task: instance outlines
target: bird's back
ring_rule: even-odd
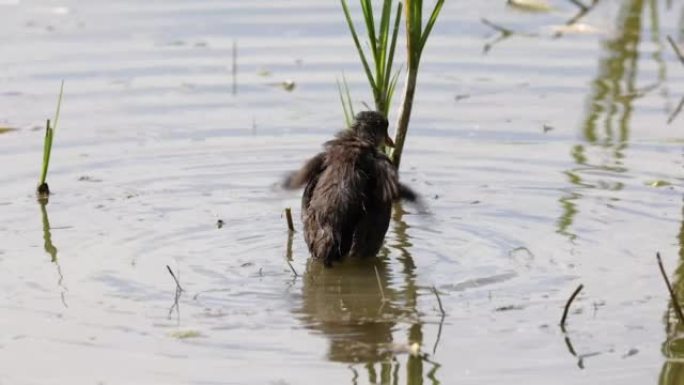
[[[358,224],[366,214],[368,206],[372,204],[372,187],[376,174],[373,163],[376,150],[368,144],[361,141],[350,139],[338,139],[327,144],[323,166],[319,174],[310,179],[305,189],[302,201],[302,213],[306,240],[313,257],[322,259],[327,265],[340,259],[349,253],[353,243]]]

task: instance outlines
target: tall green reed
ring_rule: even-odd
[[[405,8],[400,1],[397,5],[391,37],[389,27],[393,0],[383,0],[380,12],[380,26],[376,34],[374,11],[370,0],[360,0],[362,12],[367,32],[374,68],[371,68],[359,41],[358,35],[352,21],[346,0],[340,0],[349,28],[374,96],[376,109],[387,116],[389,112],[392,98],[398,79],[399,71],[392,73],[396,43],[401,15],[403,7],[405,17],[407,64],[406,79],[404,85],[404,90],[398,118],[395,136],[395,147],[392,153],[392,159],[397,168],[399,167],[410,120],[416,88],[418,71],[421,57],[429,36],[445,1],[437,0],[428,19],[423,27],[423,0],[405,0]],[[345,112],[346,118],[349,122],[348,108],[344,107],[344,99],[342,87],[337,83]],[[352,103],[345,83],[348,107]]]
[[[432,30],[443,5],[445,0],[437,0],[424,29],[422,25],[423,0],[406,0],[406,33],[407,41],[406,45],[407,51],[407,75],[404,87],[404,92],[399,114],[395,139],[395,149],[393,153],[393,161],[396,167],[399,168],[402,154],[412,110],[416,87],[418,71],[421,57],[428,38]]]

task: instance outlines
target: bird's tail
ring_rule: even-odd
[[[333,262],[341,260],[349,247],[347,245],[345,252],[342,237],[333,231],[332,227],[327,226],[318,230],[316,239],[313,243],[314,246],[313,255],[324,263],[325,266],[330,267],[332,266]]]

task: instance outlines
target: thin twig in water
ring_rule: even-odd
[[[571,354],[572,355],[576,357],[578,356],[570,339],[569,335],[566,334],[564,338],[565,343],[568,349],[568,350]]]
[[[436,353],[436,350],[441,338],[441,336],[443,325],[446,315],[446,313],[443,308],[441,299],[437,290],[435,286],[432,286],[431,290],[435,295],[437,299],[441,315],[439,326],[434,346],[433,347],[433,357]]]
[[[599,355],[601,353],[595,352],[582,354],[578,354],[575,350],[570,338],[570,336],[566,333],[564,336],[564,340],[567,348],[571,355],[577,358],[577,365],[579,369],[585,369],[584,361],[586,357],[587,358]]]
[[[588,10],[588,7],[584,4],[581,2],[577,0],[568,0],[572,3],[583,10],[586,11]]]
[[[177,315],[177,321],[180,325],[180,309],[179,300],[182,293],[184,291],[179,282],[179,280],[168,265],[166,265],[167,269],[171,275],[174,280],[176,287],[174,297],[174,302],[169,309],[168,318],[170,319],[172,314],[175,308]]]
[[[294,268],[290,261],[288,260],[287,259],[287,263],[290,268],[292,271],[296,279],[299,276],[297,272]]]
[[[168,271],[174,280],[178,289],[181,291],[184,291],[179,282],[179,281],[174,273],[171,268],[167,265],[166,266],[166,267]]]
[[[386,298],[384,294],[384,290],[383,290],[377,266],[374,266],[375,273],[378,285],[382,300],[383,303],[386,302]]]
[[[669,292],[673,306],[678,317],[680,322],[684,323],[684,315],[680,306],[677,298],[671,285],[664,268],[661,257],[659,251],[656,254],[658,264],[663,278],[665,282]]]
[[[292,265],[291,262],[293,259],[292,247],[293,241],[293,232],[289,230],[288,237],[286,248],[286,255],[285,257],[288,264],[294,275],[295,279],[299,276],[298,274]],[[260,276],[261,274],[261,268],[260,270]]]
[[[352,372],[353,373],[352,382],[353,385],[357,385],[357,381],[359,376],[357,371],[356,370],[352,365],[348,365],[348,367]]]
[[[441,299],[437,290],[435,286],[431,286],[433,287],[431,288],[437,299],[439,307],[442,316],[443,318],[446,314],[446,313],[443,307]]]
[[[286,208],[285,210],[285,214],[287,222],[288,229],[290,232],[294,232],[295,231],[293,221],[291,212],[291,208]]]
[[[493,46],[515,35],[523,36],[528,37],[534,37],[538,35],[534,34],[515,31],[513,30],[494,23],[485,18],[481,18],[481,22],[494,30],[499,33],[499,36],[484,45],[483,49],[483,53],[486,54],[493,48]]]
[[[580,284],[577,288],[568,299],[566,303],[562,317],[560,322],[560,326],[563,332],[565,332],[565,324],[568,313],[571,305],[574,300],[583,288],[583,284]]]
[[[485,18],[481,18],[481,22],[486,25],[497,31],[505,35],[510,35],[514,34],[514,31],[510,29],[501,26],[492,22]]]
[[[441,364],[437,363],[428,359],[423,360],[429,363],[433,366],[431,370],[426,374],[426,377],[430,379],[432,384],[438,384],[441,382],[437,380],[436,375],[438,369],[441,368]],[[398,378],[398,375],[397,377],[394,378]]]
[[[668,119],[667,124],[671,124],[676,118],[682,110],[684,107],[684,96],[683,96],[680,101],[677,107],[672,114]]]
[[[592,2],[589,6],[583,5],[585,4],[580,5],[580,3],[573,0],[569,0],[579,7],[580,9],[576,15],[567,20],[564,24],[567,26],[571,26],[577,23],[596,7],[600,0],[592,0]],[[563,32],[559,31],[554,34],[553,38],[559,38],[563,36]]]
[[[668,35],[667,38],[672,47],[680,61],[684,66],[684,56],[676,43],[672,37]]]
[[[177,316],[177,323],[180,324],[180,308],[179,301],[182,291],[177,287],[175,291],[174,298],[174,302],[172,305],[169,309],[168,315],[168,319],[171,319],[172,314],[174,310],[176,310]]]
[[[199,296],[206,293],[221,292],[230,292],[234,289],[209,289],[207,290],[201,291],[195,294],[192,298],[194,301],[198,300]]]

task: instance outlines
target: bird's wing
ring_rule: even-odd
[[[312,179],[322,172],[325,167],[325,153],[321,152],[312,158],[308,160],[300,170],[290,173],[285,179],[282,186],[287,189],[295,189],[300,188],[308,183]]]
[[[412,188],[405,184],[399,182],[397,170],[386,155],[380,154],[376,163],[376,173],[378,182],[375,193],[382,198],[383,202],[394,201],[399,199],[410,202],[422,209],[426,208],[419,194],[415,192]]]
[[[376,179],[375,192],[375,196],[381,197],[382,201],[387,203],[395,200],[400,197],[400,186],[396,169],[387,156],[379,153],[376,157],[376,161],[374,162]]]
[[[399,198],[406,201],[413,202],[419,202],[420,200],[420,196],[410,187],[409,186],[402,183],[399,183],[398,188],[399,186]]]

